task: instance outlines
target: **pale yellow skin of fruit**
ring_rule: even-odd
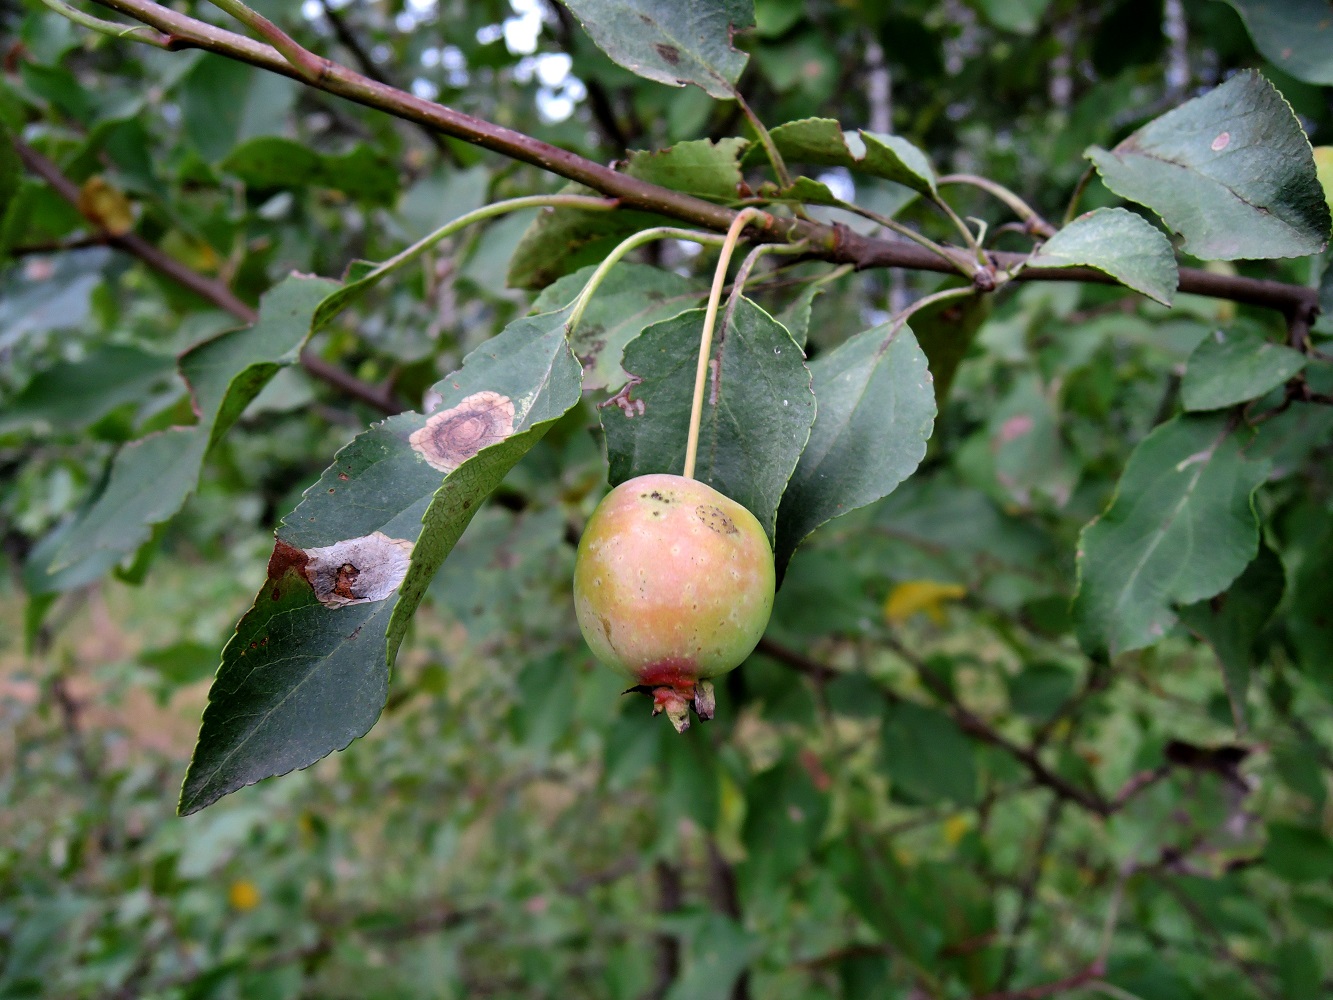
[[[576,614],[586,642],[600,661],[646,686],[689,687],[693,682],[722,675],[740,664],[752,651],[765,630],[772,610],[775,585],[773,556],[764,529],[746,508],[699,481],[671,475],[648,475],[628,481],[611,491],[594,512],[580,541],[574,579]]]

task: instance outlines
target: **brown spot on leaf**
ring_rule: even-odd
[[[676,47],[663,43],[655,43],[654,48],[665,62],[673,66],[679,65],[680,60],[680,52]]]
[[[409,439],[410,446],[425,458],[431,467],[447,474],[453,471],[484,448],[502,441],[513,434],[514,406],[510,398],[495,392],[484,391],[467,396],[456,406],[431,416],[425,426],[414,432]]]
[[[281,579],[288,571],[293,569],[299,574],[304,575],[308,560],[307,554],[302,550],[289,544],[278,538],[268,564],[267,574],[268,579],[276,581]],[[275,589],[275,600],[277,594]]]
[[[342,481],[348,481],[350,477],[346,473],[338,472],[338,478]]]
[[[394,539],[378,531],[369,535],[337,542],[330,546],[314,547],[304,552],[306,559],[304,574],[321,603],[331,608],[382,600],[392,595],[402,583],[410,562],[413,542],[403,539]]]

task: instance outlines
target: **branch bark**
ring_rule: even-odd
[[[374,80],[329,60],[322,60],[319,76],[309,79],[273,47],[185,15],[148,0],[95,0],[99,5],[131,17],[168,35],[169,49],[200,48],[283,75],[360,104],[374,108],[575,181],[620,200],[627,206],[648,210],[709,229],[726,231],[737,212],[731,208],[643,181],[527,135],[426,100]],[[812,257],[865,269],[885,266],[953,274],[959,267],[920,247],[905,242],[859,235],[841,226],[828,226],[804,220],[767,216],[747,227],[748,238],[756,242],[809,242]],[[1318,290],[1274,281],[1215,274],[1192,268],[1181,268],[1179,291],[1275,309],[1289,316],[1318,309]],[[1089,268],[1035,268],[1023,270],[1015,280],[1064,281],[1116,285],[1114,278]],[[994,253],[987,255],[994,266],[1007,269],[1026,259],[1024,254]],[[949,249],[965,267],[970,256],[960,248]]]

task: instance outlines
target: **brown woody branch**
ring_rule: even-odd
[[[97,4],[131,17],[167,35],[169,49],[200,48],[298,80],[329,93],[396,116],[540,168],[621,200],[626,206],[648,210],[716,231],[726,231],[736,213],[733,209],[634,178],[530,136],[415,96],[322,58],[318,75],[306,76],[273,47],[185,15],[148,0],[95,0]],[[836,263],[851,263],[859,269],[885,267],[952,273],[959,268],[929,250],[906,242],[859,235],[841,226],[829,226],[802,220],[767,216],[747,228],[748,237],[755,242],[809,242],[810,256]],[[1318,308],[1318,290],[1274,281],[1215,274],[1192,268],[1181,268],[1179,290],[1274,309],[1289,317],[1313,316]],[[1032,268],[1021,271],[1015,279],[1115,284],[1115,279],[1090,268]],[[991,253],[988,260],[998,269],[1010,269],[1027,259],[1023,254]],[[961,266],[968,267],[968,253],[960,248],[949,248]]]
[[[118,235],[103,231],[94,242],[114,247],[139,259],[142,263],[243,322],[252,323],[258,319],[257,311],[238,297],[223,283],[200,274],[165,253],[152,243],[133,232]],[[300,363],[313,376],[333,386],[346,395],[388,414],[400,412],[403,408],[386,391],[357,379],[309,350],[301,352]],[[76,207],[79,202],[79,188],[61,172],[57,165],[16,137],[13,144],[26,168],[41,178],[61,197]]]

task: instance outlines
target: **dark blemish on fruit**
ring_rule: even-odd
[[[711,505],[701,505],[696,506],[696,514],[706,527],[720,534],[734,535],[738,533],[738,529],[730,517],[718,507]]]
[[[655,43],[654,47],[663,60],[674,67],[680,63],[680,52],[676,47],[668,45],[664,43]]]
[[[414,432],[409,439],[410,446],[425,458],[428,465],[446,474],[453,471],[484,448],[502,441],[513,434],[514,406],[510,398],[495,392],[484,391],[467,396],[454,407],[431,416],[423,427]]]

